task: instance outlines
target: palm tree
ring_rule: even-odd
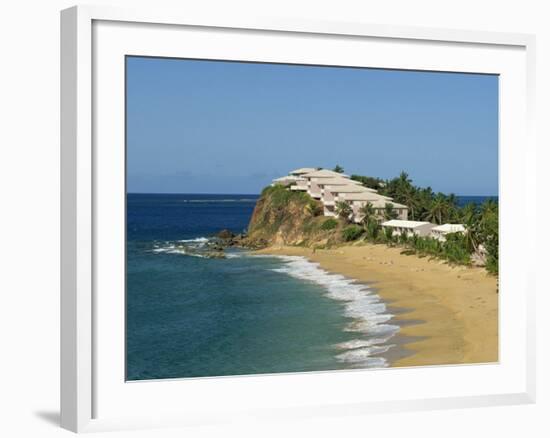
[[[470,252],[474,252],[479,253],[479,245],[481,241],[479,225],[478,214],[475,204],[471,203],[462,208],[461,215],[461,219],[466,229],[465,237],[466,241],[466,245]]]
[[[433,199],[426,216],[426,219],[434,221],[439,224],[442,224],[442,220],[444,215],[448,212],[448,207],[444,194],[438,193]]]
[[[457,208],[458,199],[457,198],[455,194],[451,193],[446,198],[447,208],[445,214],[445,222],[457,222],[459,219],[459,214]]]
[[[395,241],[394,234],[393,236],[394,231],[392,228],[388,227],[384,228],[384,236],[386,240],[389,244],[393,243]]]
[[[336,211],[339,217],[343,218],[345,221],[349,222],[351,216],[353,212],[353,210],[350,204],[346,201],[340,201],[336,203]]]
[[[492,224],[493,226],[496,218],[496,222],[498,225],[498,205],[495,201],[491,200],[487,200],[481,205],[480,212],[480,225],[484,228],[492,228]]]
[[[493,263],[498,271],[498,244],[499,236],[498,213],[498,204],[494,201],[488,200],[481,205],[478,223],[480,239],[484,246],[487,252],[487,259],[488,263],[492,258],[492,265]]]
[[[398,178],[399,184],[403,186],[403,187],[410,186],[412,182],[412,181],[409,177],[408,173],[402,170]]]
[[[453,193],[452,193],[447,196],[447,201],[449,205],[456,208],[458,201],[458,200],[455,194]]]
[[[342,173],[344,172],[344,168],[337,164],[334,168],[333,171],[341,174]]]
[[[376,241],[381,228],[377,221],[372,221],[372,220],[368,223],[367,230],[367,237],[372,240]]]
[[[421,204],[418,198],[417,194],[413,188],[404,193],[403,199],[403,203],[408,206],[410,212],[411,220],[415,220],[418,215],[418,210]]]
[[[383,214],[385,220],[390,220],[398,218],[398,214],[395,210],[392,203],[386,203],[385,206]]]
[[[314,216],[318,216],[322,214],[323,214],[323,206],[320,202],[315,200],[311,200],[308,204],[306,204],[305,210],[309,215]]]
[[[363,216],[362,221],[362,222],[366,229],[370,221],[374,220],[375,218],[376,213],[374,208],[371,202],[368,202],[360,208],[359,213]]]

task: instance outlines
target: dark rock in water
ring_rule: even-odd
[[[217,233],[216,237],[226,240],[227,239],[231,239],[235,237],[235,234],[229,230],[227,229],[223,229]]]
[[[217,250],[222,250],[228,247],[239,247],[244,246],[247,237],[246,233],[235,234],[229,230],[223,229],[216,234],[215,238],[209,242],[209,248]]]

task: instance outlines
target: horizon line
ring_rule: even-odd
[[[236,195],[245,196],[258,196],[262,193],[228,193],[194,192],[131,192],[127,191],[125,195],[215,195],[238,196]],[[455,192],[451,192],[446,195],[454,194],[455,196],[486,197],[498,197],[498,194],[491,195],[485,194],[459,194]]]

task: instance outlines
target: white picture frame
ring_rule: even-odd
[[[316,415],[335,415],[528,403],[535,402],[534,291],[535,272],[531,261],[536,243],[532,237],[513,238],[512,228],[536,216],[535,145],[533,134],[535,38],[531,35],[498,33],[269,18],[198,16],[191,11],[134,10],[95,6],[79,6],[62,11],[61,16],[61,231],[61,426],[74,432],[211,423],[238,418],[292,418]],[[123,277],[120,244],[105,251],[106,246],[120,241],[125,222],[121,222],[121,139],[122,131],[120,101],[124,80],[120,75],[121,56],[139,54],[182,57],[182,38],[195,38],[191,57],[319,64],[329,64],[332,55],[338,65],[359,65],[391,68],[487,72],[501,75],[500,164],[501,225],[500,364],[303,374],[127,383],[120,381],[120,327],[124,320],[117,293]],[[353,61],[352,46],[370,48],[373,61]],[[371,379],[375,372],[379,381],[395,380],[397,389],[382,394]],[[220,32],[230,32],[234,54],[225,56]],[[368,380],[374,395],[351,393],[349,389]],[[520,215],[509,205],[512,198],[532,207]],[[114,227],[106,235],[104,213],[108,211]],[[289,400],[284,390],[301,387],[302,391]],[[301,40],[312,58],[306,59],[299,53]],[[103,153],[96,152],[106,141],[114,146]],[[114,301],[97,297],[108,288]],[[316,40],[324,41],[323,54],[315,51]],[[422,383],[434,380],[433,388],[421,388]],[[140,404],[140,399],[156,399],[154,404]],[[512,172],[517,180],[514,185],[507,183]],[[382,56],[378,44],[391,50]],[[289,40],[297,48],[295,53],[289,50]],[[477,392],[469,386],[469,382],[478,383]],[[514,316],[516,323],[513,332],[509,326]],[[453,380],[453,387],[440,383]],[[416,58],[406,54],[414,49]],[[113,318],[121,318],[112,328]],[[207,396],[217,395],[215,403]],[[107,329],[115,335],[105,337]],[[263,49],[268,42],[269,54]]]

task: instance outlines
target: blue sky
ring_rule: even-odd
[[[332,167],[339,163],[347,173],[392,178],[404,169],[418,186],[430,186],[437,191],[462,195],[494,195],[498,193],[498,77],[486,75],[264,64],[128,57],[127,62],[127,173],[128,191],[135,193],[257,193],[273,179],[297,167]]]

